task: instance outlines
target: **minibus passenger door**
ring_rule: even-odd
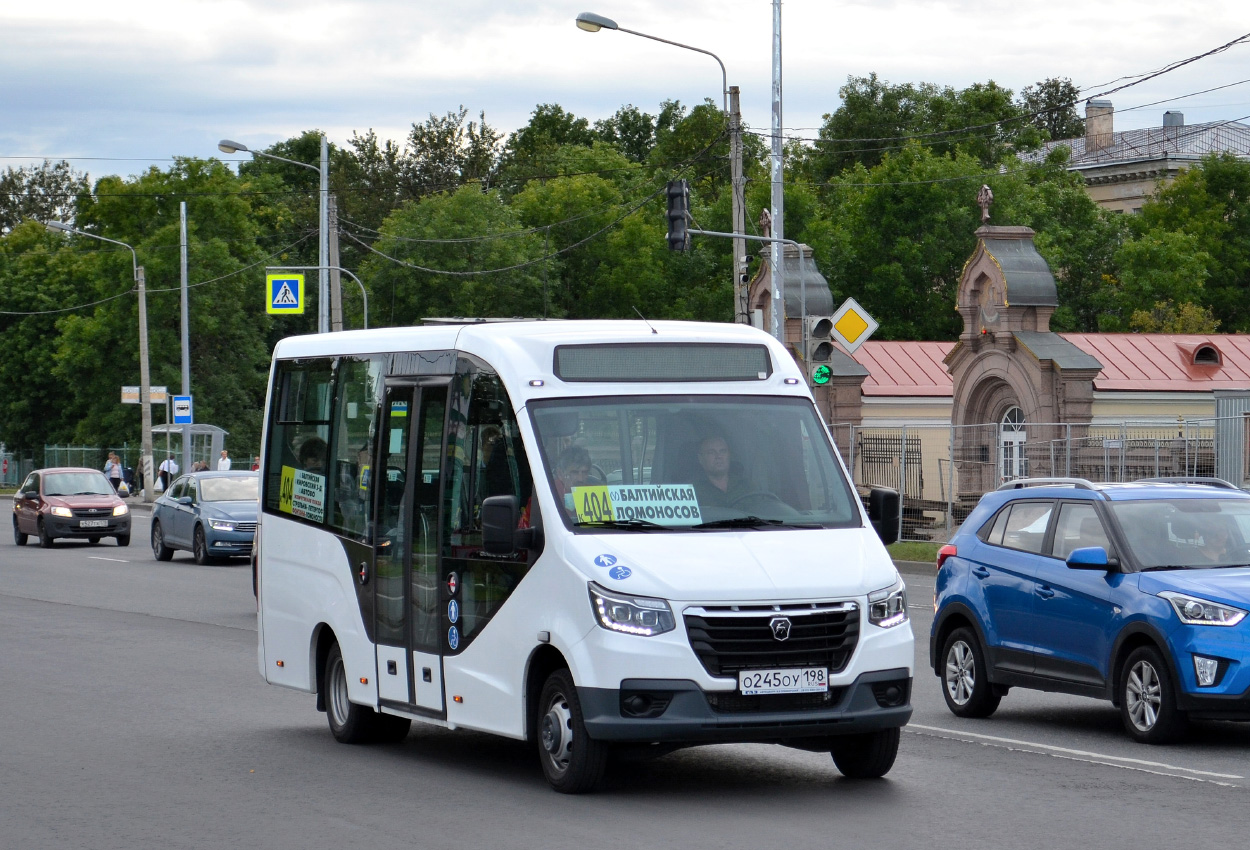
[[[445,717],[440,650],[441,601],[438,536],[443,437],[447,394],[447,378],[388,379],[379,439],[374,575],[379,698],[421,712]]]

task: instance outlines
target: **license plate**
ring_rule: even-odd
[[[742,695],[813,693],[828,692],[828,669],[821,667],[739,671],[739,688]]]
[[[93,520],[80,520],[79,525],[80,528],[98,528],[107,527],[108,524],[108,520],[102,519],[95,519]]]

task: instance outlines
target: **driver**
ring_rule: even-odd
[[[699,502],[701,506],[731,507],[735,501],[748,493],[731,475],[731,456],[727,441],[719,435],[710,435],[700,442],[698,452],[698,460],[703,473],[702,479],[694,483]]]

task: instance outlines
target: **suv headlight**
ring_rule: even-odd
[[[1157,595],[1169,601],[1182,622],[1191,625],[1235,626],[1244,619],[1247,612],[1238,608],[1209,601],[1198,597],[1171,591],[1164,591]]]
[[[609,630],[635,635],[650,636],[670,631],[675,628],[675,618],[669,605],[665,600],[617,593],[606,589],[592,582],[588,585],[591,603],[600,626]]]
[[[220,531],[235,531],[235,524],[229,521],[210,519],[209,522],[210,526],[215,530]]]
[[[51,506],[51,514],[58,517],[69,518],[73,516],[72,510],[70,508],[62,506]]]
[[[908,617],[905,585],[900,577],[889,587],[870,593],[868,597],[868,618],[870,623],[882,628],[889,628],[907,621]]]

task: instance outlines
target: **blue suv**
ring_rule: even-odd
[[[1250,534],[1250,495],[1219,479],[1158,479],[1122,484],[1096,484],[1080,479],[1026,479],[986,494],[939,555],[929,658],[951,712],[962,717],[989,717],[1012,686],[1108,699],[1119,708],[1125,728],[1138,742],[1165,743],[1182,735],[1189,718],[1250,720]]]

